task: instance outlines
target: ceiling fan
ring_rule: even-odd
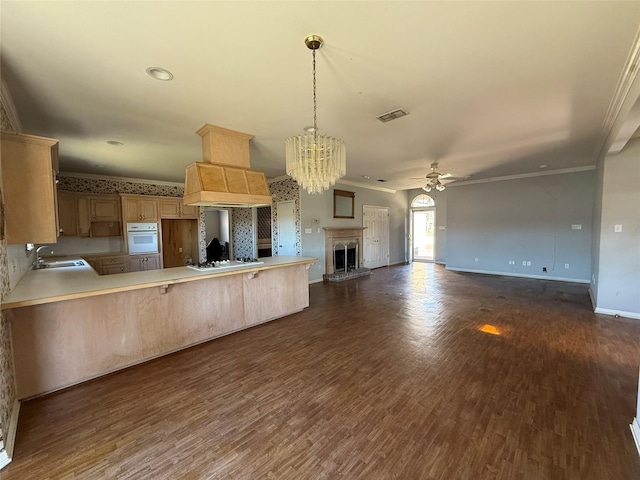
[[[438,162],[431,163],[431,172],[425,175],[426,182],[422,189],[429,193],[432,189],[436,189],[437,191],[441,191],[445,189],[445,186],[441,182],[441,180],[446,179],[452,177],[451,173],[444,174],[437,172]],[[422,179],[422,177],[412,177],[412,179]]]

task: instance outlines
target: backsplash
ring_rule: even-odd
[[[80,254],[115,252],[124,252],[124,242],[122,237],[80,237],[60,236],[56,244],[51,245],[55,255]]]

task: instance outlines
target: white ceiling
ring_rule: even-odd
[[[35,2],[1,1],[1,42],[2,78],[11,93],[24,132],[59,138],[62,171],[182,182],[186,165],[201,158],[200,138],[194,133],[204,122],[255,135],[251,147],[252,167],[273,177],[284,174],[284,140],[312,124],[311,53],[304,45],[304,37],[312,32],[323,36],[326,44],[318,53],[318,121],[321,132],[343,138],[347,145],[347,180],[396,189],[416,188],[432,162],[440,161],[440,171],[474,179],[537,172],[543,163],[551,170],[593,165],[606,136],[602,126],[640,22],[640,2],[372,2],[157,2],[153,1],[119,2]],[[149,67],[165,67],[176,76],[172,82],[155,81],[144,72]],[[410,112],[409,116],[384,124],[374,117],[400,106]],[[126,145],[115,148],[105,141],[118,140]]]

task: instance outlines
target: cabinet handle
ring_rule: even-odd
[[[92,218],[95,219],[96,217],[95,213],[94,215],[93,213]]]
[[[59,233],[63,233],[64,231],[64,229],[63,228],[59,228]]]

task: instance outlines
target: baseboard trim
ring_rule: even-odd
[[[640,456],[640,424],[638,418],[636,417],[632,423],[630,425],[631,431],[639,454]]]
[[[20,406],[20,401],[15,400],[12,410],[7,431],[5,447],[0,453],[0,470],[11,462],[13,455],[13,451],[15,443]]]
[[[519,278],[526,278],[546,280],[567,282],[589,284],[591,281],[584,279],[579,279],[560,277],[553,277],[540,275],[524,274],[517,274],[508,272],[488,271],[476,269],[468,269],[452,267],[446,267],[446,270],[454,271],[458,272],[475,273],[492,275],[516,277]]]
[[[634,312],[623,311],[611,309],[608,309],[597,307],[594,309],[594,313],[607,315],[624,317],[634,319],[640,319],[640,313]]]

